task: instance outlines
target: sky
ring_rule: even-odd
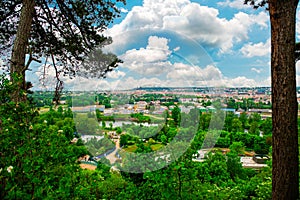
[[[107,74],[107,78],[94,80],[79,78],[65,81],[67,88],[90,90],[113,90],[126,89],[149,86],[164,87],[186,87],[191,86],[208,87],[243,87],[270,86],[270,32],[269,13],[263,8],[255,10],[249,6],[243,4],[243,0],[130,0],[126,5],[118,4],[122,16],[114,21],[104,34],[112,37],[114,43],[105,47],[104,51],[116,54],[123,62],[117,69]],[[297,12],[297,40],[300,40],[300,19],[299,12]],[[40,72],[43,66],[37,66],[31,77],[40,76]],[[297,84],[300,85],[300,70],[297,70]],[[53,73],[49,66],[49,74]],[[300,62],[296,68],[300,68]]]

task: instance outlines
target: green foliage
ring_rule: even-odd
[[[50,119],[49,122],[39,116],[38,112],[27,102],[18,103],[1,101],[0,110],[1,121],[0,132],[0,147],[1,157],[0,161],[1,191],[0,195],[2,199],[31,199],[55,198],[70,198],[74,195],[72,188],[77,184],[76,177],[73,172],[79,171],[79,167],[76,163],[77,156],[88,153],[84,147],[70,144],[70,132],[74,132],[72,124],[67,118],[63,119],[63,113],[51,110],[50,116],[53,114],[61,120],[65,120],[62,124]],[[1,80],[8,95],[11,88],[6,86],[9,82]],[[56,195],[61,191],[58,196]]]
[[[111,97],[105,96],[107,95],[98,94],[96,98],[98,98],[95,100],[98,100],[98,104],[100,105],[104,105],[106,109],[107,108],[111,108],[112,106],[110,102],[111,102]]]
[[[90,118],[84,113],[76,113],[76,116],[74,117],[74,121],[76,125],[77,132],[81,134],[88,135],[94,135],[100,132],[100,127],[96,119],[97,118]]]
[[[0,120],[0,199],[7,199],[206,199],[271,199],[271,168],[267,167],[259,172],[243,168],[238,154],[243,154],[245,149],[253,149],[257,152],[268,152],[270,148],[270,135],[259,136],[237,131],[222,131],[216,145],[223,147],[229,147],[231,151],[225,155],[218,151],[209,153],[203,162],[192,162],[193,155],[202,148],[203,138],[212,136],[211,142],[218,131],[211,131],[211,136],[204,130],[207,122],[199,121],[203,126],[197,131],[189,127],[182,127],[178,128],[170,124],[160,127],[147,127],[128,125],[122,127],[127,134],[120,134],[120,145],[134,149],[131,153],[125,155],[120,152],[123,159],[121,169],[137,172],[140,168],[148,172],[143,173],[111,172],[109,160],[103,158],[99,161],[96,171],[82,170],[77,163],[77,158],[95,151],[94,153],[101,153],[115,146],[107,137],[97,141],[93,139],[89,142],[95,149],[88,151],[80,139],[75,145],[70,142],[76,130],[71,110],[59,106],[56,110],[52,108],[46,113],[40,114],[29,102],[19,103],[10,102],[9,95],[14,87],[7,79],[0,81],[1,93]],[[167,165],[159,160],[150,157],[146,154],[165,146],[174,141],[178,143],[177,149],[181,149],[182,143],[190,140],[187,133],[192,130],[197,132],[190,145],[183,155]],[[232,116],[231,128],[243,126],[249,122],[246,117],[244,122],[241,117]],[[85,120],[94,119],[76,112],[78,119]],[[261,127],[265,126],[267,131],[270,125],[269,121],[260,121]],[[202,113],[202,119],[210,119],[211,113]],[[163,167],[155,171],[150,170],[163,164]],[[141,141],[141,137],[146,137],[145,141]],[[239,126],[233,125],[235,120]],[[141,157],[134,157],[137,153]],[[100,126],[96,121],[95,126]]]
[[[151,123],[151,120],[149,116],[145,116],[141,113],[134,113],[130,115],[133,119],[134,117],[134,121],[138,121],[136,122],[141,123],[146,122]]]
[[[227,171],[229,172],[231,179],[235,181],[235,180],[240,179],[247,179],[247,176],[245,171],[242,166],[242,163],[240,162],[240,158],[237,153],[231,150],[232,151],[226,154],[227,160]]]
[[[125,125],[125,123],[122,127],[125,132],[130,135],[138,138],[145,139],[152,137],[155,139],[157,139],[158,136],[157,135],[160,130],[160,127],[156,126],[149,126],[137,125],[131,124]]]
[[[80,1],[32,1],[26,4],[21,1],[0,1],[1,12],[3,16],[0,21],[0,42],[2,50],[10,51],[12,42],[9,40],[19,40],[30,41],[23,44],[23,48],[29,51],[14,52],[20,54],[24,53],[24,55],[19,55],[20,58],[30,51],[30,55],[27,68],[32,61],[43,56],[49,58],[53,63],[57,62],[63,67],[62,71],[65,75],[74,76],[79,62],[89,56],[88,61],[85,66],[81,66],[81,75],[85,75],[85,72],[89,72],[89,77],[103,77],[105,73],[115,68],[120,61],[115,55],[109,54],[105,54],[100,50],[95,49],[95,47],[105,45],[111,43],[111,38],[104,37],[102,33],[113,20],[120,12],[117,7],[115,1],[105,1],[99,0],[93,1],[84,0]],[[27,21],[22,18],[17,22],[10,19],[18,18],[22,14],[27,17]],[[16,29],[22,33],[25,32],[20,39]],[[103,62],[98,63],[94,63],[94,57]],[[30,5],[34,5],[32,14],[29,8]],[[25,63],[25,60],[18,60],[17,63]],[[24,70],[18,69],[17,72],[22,74]],[[24,26],[17,26],[23,21]],[[50,26],[42,26],[43,23],[46,23]],[[20,9],[26,5],[28,9]],[[18,68],[23,68],[24,66],[15,66]],[[123,0],[119,0],[117,2],[126,2]],[[28,20],[31,24],[25,24]],[[91,49],[93,53],[90,55]],[[10,65],[14,65],[13,61]]]
[[[248,121],[248,117],[246,113],[244,112],[240,114],[239,120],[240,120],[242,124],[242,128],[244,129],[248,129],[249,128]]]
[[[233,142],[231,146],[230,144],[229,150],[230,148],[230,151],[236,154],[244,154],[245,148],[244,144],[241,142]]]
[[[54,92],[36,92],[32,94],[31,93],[30,97],[33,98],[33,102],[36,107],[52,106],[53,104],[53,100]],[[63,100],[62,97],[61,100]],[[71,104],[70,106],[72,106]]]
[[[179,125],[181,120],[181,111],[179,107],[177,106],[175,106],[172,110],[172,115],[171,115],[175,123],[175,125]]]
[[[268,135],[272,134],[272,119],[270,118],[265,119],[263,122],[262,122],[260,127],[264,135]]]
[[[201,130],[208,130],[211,119],[211,113],[202,113],[200,117],[199,128]]]
[[[113,121],[114,122],[115,121],[113,116],[106,116],[98,109],[96,109],[96,116],[98,121],[103,121],[101,122],[109,121]]]
[[[101,139],[98,139],[94,137],[95,138],[92,138],[85,143],[84,143],[87,149],[91,155],[96,156],[104,153],[114,148],[115,146],[115,145],[112,141],[105,137]]]

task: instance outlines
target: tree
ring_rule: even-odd
[[[238,154],[239,154],[243,155],[245,150],[245,146],[244,145],[242,142],[233,142],[230,146],[229,148],[231,152]]]
[[[240,118],[234,118],[232,121],[232,131],[235,132],[243,132],[244,130],[243,131],[242,122],[238,119]]]
[[[244,111],[242,114],[241,112],[239,119],[242,123],[242,126],[244,130],[248,125],[248,117],[246,113]]]
[[[261,125],[261,129],[264,135],[267,135],[272,134],[272,119],[270,118],[268,118],[264,120]]]
[[[174,119],[175,125],[179,125],[181,118],[180,120],[181,116],[181,111],[179,107],[177,106],[175,106],[172,111],[172,118]]]
[[[259,125],[257,121],[253,121],[250,125],[249,133],[252,134],[259,136],[260,134]]]
[[[85,147],[75,144],[70,143],[70,135],[66,135],[66,129],[73,134],[75,130],[71,124],[69,119],[65,118],[61,115],[57,118],[57,125],[50,124],[49,121],[42,119],[38,112],[27,102],[16,103],[10,101],[10,95],[17,85],[12,84],[2,75],[0,78],[0,116],[1,114],[0,130],[0,199],[43,199],[47,198],[70,199],[74,199],[74,193],[68,191],[76,189],[80,177],[78,173],[80,169],[76,161],[79,156],[84,155],[88,153]],[[60,123],[61,119],[64,122]],[[57,112],[52,110],[51,112]]]
[[[56,90],[61,90],[63,86],[59,76],[61,74],[73,77],[83,60],[90,55],[87,64],[93,63],[96,65],[88,68],[91,73],[96,72],[101,72],[93,75],[102,77],[107,72],[115,68],[120,60],[113,55],[109,54],[104,55],[101,50],[95,48],[100,45],[101,46],[111,43],[111,39],[103,36],[102,33],[119,13],[119,11],[115,5],[117,1],[125,3],[125,0],[109,1],[98,0],[94,1],[86,0],[79,1],[45,0],[18,0],[14,1],[4,0],[0,0],[0,49],[10,55],[4,55],[11,58],[7,64],[10,69],[10,74],[16,73],[18,76],[22,76],[23,80],[19,85],[19,89],[13,95],[15,101],[22,101],[19,95],[21,89],[26,89],[25,73],[32,61],[42,62],[37,59],[42,57],[46,58],[45,65],[48,64],[49,59],[55,68],[57,81]],[[95,56],[99,58],[99,54],[104,63],[95,62]],[[83,67],[83,74],[85,74],[87,67]],[[26,64],[26,54],[29,56]]]
[[[273,126],[272,143],[272,199],[295,199],[299,198],[299,174],[298,157],[299,153],[298,144],[297,111],[296,85],[295,52],[295,35],[296,11],[299,0],[271,0],[267,1],[245,0],[245,3],[249,3],[256,8],[264,6],[268,3],[269,7],[268,8],[270,14],[271,30],[271,53],[272,109],[272,122]]]

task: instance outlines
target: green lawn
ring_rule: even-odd
[[[135,152],[137,150],[137,146],[134,144],[135,145],[131,145],[126,148],[124,148],[125,151],[130,152]],[[158,150],[164,146],[163,144],[154,144],[149,147],[154,151]],[[144,143],[145,147],[146,146],[150,145],[148,143]]]
[[[135,145],[131,145],[126,148],[124,148],[125,151],[130,152],[135,152],[137,148],[138,147],[134,144]]]
[[[163,144],[154,144],[150,146],[153,151],[154,151],[158,150],[164,146]]]

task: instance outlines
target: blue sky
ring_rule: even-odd
[[[102,80],[66,80],[67,85],[77,83],[75,87],[86,89],[124,89],[145,86],[209,86],[232,87],[270,86],[270,28],[268,12],[263,8],[255,10],[248,6],[243,4],[243,0],[223,0],[219,1],[211,0],[129,0],[126,5],[118,4],[122,11],[121,18],[116,19],[109,27],[105,34],[113,37],[113,44],[105,48],[106,51],[116,54],[125,62],[116,70],[108,74],[107,78]],[[297,22],[297,40],[300,33]]]

